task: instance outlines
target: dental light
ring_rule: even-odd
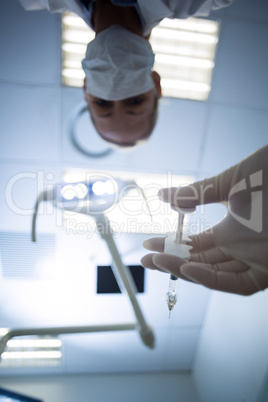
[[[4,335],[0,341],[0,357],[3,352],[8,341],[14,337],[32,335],[55,335],[98,332],[132,330],[138,330],[140,336],[144,344],[152,350],[155,344],[154,334],[152,329],[147,323],[145,319],[136,296],[137,291],[135,283],[130,273],[129,268],[124,265],[113,237],[112,229],[109,221],[104,212],[117,203],[128,194],[129,189],[137,187],[141,190],[134,181],[125,181],[117,179],[105,179],[97,177],[91,177],[88,181],[84,182],[70,183],[63,183],[54,186],[52,190],[42,192],[38,197],[35,205],[32,223],[32,240],[36,242],[36,220],[40,203],[44,201],[50,202],[58,208],[65,210],[89,215],[93,216],[97,224],[97,229],[102,239],[105,241],[113,260],[112,267],[115,276],[121,289],[122,293],[126,293],[130,301],[136,318],[136,322],[92,326],[40,328],[16,329],[11,329]]]
[[[44,201],[49,201],[56,207],[60,209],[92,216],[95,216],[103,213],[116,204],[124,197],[125,197],[132,188],[138,187],[135,181],[129,180],[121,180],[117,178],[106,178],[95,176],[84,182],[66,183],[56,184],[52,190],[45,191],[40,194],[36,202],[32,222],[32,241],[36,242],[36,221],[40,203]]]

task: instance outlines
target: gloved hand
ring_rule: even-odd
[[[224,219],[207,232],[191,236],[193,249],[189,261],[164,253],[164,238],[153,238],[145,241],[143,245],[147,249],[158,253],[148,254],[142,258],[141,263],[145,267],[171,273],[176,276],[205,286],[209,288],[244,295],[249,295],[268,287],[268,146],[266,146],[217,176],[195,183],[189,186],[178,188],[167,188],[160,190],[159,195],[161,200],[177,207],[191,207],[203,204],[222,202],[227,204],[227,213]]]

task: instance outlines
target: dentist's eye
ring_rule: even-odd
[[[143,104],[144,98],[139,96],[138,97],[134,97],[129,99],[128,102],[129,103],[133,105],[140,105],[142,102]]]
[[[94,103],[98,106],[101,107],[107,107],[112,105],[112,102],[101,99],[95,99]]]

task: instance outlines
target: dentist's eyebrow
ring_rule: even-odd
[[[137,112],[131,111],[127,111],[126,114],[138,116],[139,115],[145,114],[146,112],[147,111]],[[98,117],[103,118],[105,118],[113,116],[113,112],[109,112],[107,113],[102,115],[98,114]]]

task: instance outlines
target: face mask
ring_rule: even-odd
[[[147,40],[137,35],[118,25],[114,25],[97,34],[94,40],[88,44],[86,57],[82,62],[83,69],[86,75],[87,88],[87,93],[104,100],[119,100],[132,97],[146,92],[154,88],[154,85],[151,76],[151,72],[154,62],[154,56],[151,46]]]

